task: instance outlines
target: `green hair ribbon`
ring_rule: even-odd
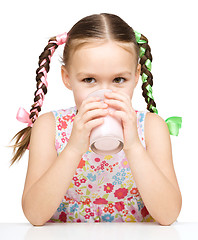
[[[182,123],[182,119],[183,118],[179,117],[173,116],[175,117],[170,117],[165,120],[166,124],[167,123],[170,135],[178,136],[179,132],[180,127],[181,128]]]
[[[179,132],[180,127],[181,129],[182,123],[182,119],[183,118],[174,116],[175,117],[170,117],[165,120],[166,123],[168,127],[170,135],[178,136]],[[134,31],[135,35],[136,41],[138,44],[143,44],[147,42],[145,40],[141,40],[141,33]],[[152,93],[152,88],[150,84],[149,83],[146,87],[146,88],[148,91],[147,95],[148,97],[148,102],[152,99],[154,100]],[[149,71],[151,71],[152,65],[152,63],[149,58],[145,61],[145,65]],[[146,49],[140,46],[140,51],[139,56],[141,59],[144,55],[146,51]],[[147,80],[148,76],[144,73],[142,75],[142,81],[143,83],[147,82]],[[150,110],[151,108],[154,113],[158,114],[158,110],[154,106],[150,105]]]

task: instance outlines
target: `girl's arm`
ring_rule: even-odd
[[[129,151],[125,153],[129,163],[132,173],[138,189],[145,205],[152,217],[162,225],[169,225],[173,223],[177,218],[180,212],[182,204],[182,198],[175,173],[173,164],[171,144],[169,131],[166,122],[159,116],[155,114],[148,112],[145,119],[145,134],[146,150],[142,145],[140,141],[134,144]]]
[[[71,182],[82,156],[75,152],[67,145],[58,157],[55,147],[55,121],[53,113],[45,113],[38,118],[34,124],[32,130],[30,142],[28,167],[25,185],[24,188],[22,200],[22,206],[24,214],[30,223],[34,225],[42,225],[49,220],[56,210],[61,202]]]

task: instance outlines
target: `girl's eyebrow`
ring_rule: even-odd
[[[94,74],[96,73],[84,72],[79,72],[78,74],[77,72],[77,77],[84,76],[96,76],[96,77],[100,75]],[[127,71],[121,71],[123,72],[114,73],[113,76],[124,75],[131,75],[131,72]]]

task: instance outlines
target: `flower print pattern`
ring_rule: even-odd
[[[103,156],[94,153],[89,146],[89,150],[84,154],[83,154],[69,187],[62,201],[54,214],[48,222],[155,222],[144,204],[132,175],[128,160],[125,155],[123,150],[116,154]],[[56,136],[55,145],[58,156],[62,152],[68,141],[71,134],[74,119],[76,115],[77,108],[75,106],[70,108],[53,111],[56,122]],[[139,138],[143,146],[145,147],[144,131],[144,122],[146,111],[136,111],[137,117],[137,127]]]

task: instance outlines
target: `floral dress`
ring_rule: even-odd
[[[83,154],[70,185],[61,202],[58,208],[48,222],[156,222],[149,213],[145,206],[138,190],[130,169],[128,161],[122,149],[119,153],[108,155],[99,155],[93,152],[89,145],[89,150]],[[52,111],[54,115],[56,123],[56,135],[55,146],[57,151],[57,155],[59,155],[66,145],[72,132],[73,121],[77,111],[77,107],[75,106],[67,109]],[[144,121],[147,110],[145,111],[136,111],[137,117],[137,127],[140,140],[145,149],[144,128]]]

